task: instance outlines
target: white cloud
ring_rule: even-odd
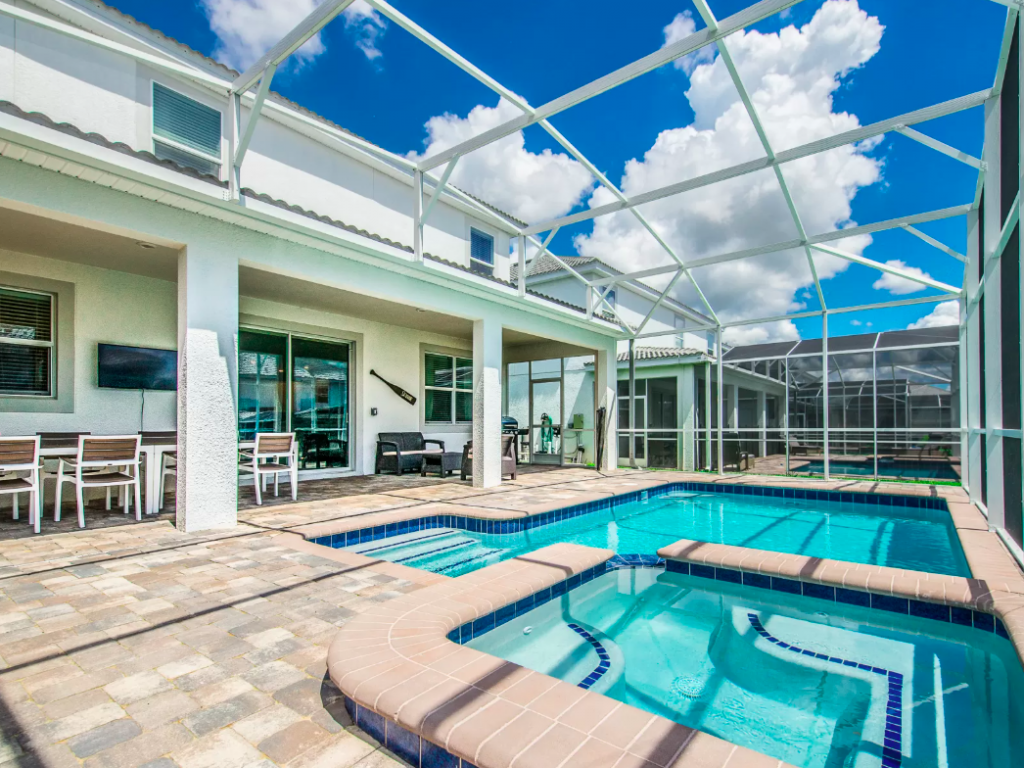
[[[683,39],[696,32],[696,24],[691,11],[687,10],[677,14],[673,20],[663,28],[664,42],[663,47]],[[714,59],[716,48],[712,46],[706,46],[690,54],[675,60],[672,66],[685,72],[689,75],[695,70],[698,65],[705,63],[711,63]]]
[[[246,69],[315,9],[323,0],[199,0],[218,41],[213,57],[240,71]],[[386,30],[387,22],[363,0],[357,0],[342,13],[345,30],[355,37],[357,47],[372,61],[382,55],[376,44]],[[292,66],[301,67],[310,62],[326,50],[321,34],[317,33],[295,53],[290,61]]]
[[[594,180],[588,171],[566,154],[552,152],[548,148],[538,154],[525,149],[525,137],[520,131],[460,158],[451,178],[453,184],[516,216],[532,222],[563,215],[580,203],[593,186]],[[425,125],[428,137],[424,154],[409,153],[411,158],[417,159],[437,153],[521,115],[522,111],[501,98],[496,107],[475,106],[465,118],[448,113],[430,118]]]
[[[387,20],[363,0],[355,0],[342,14],[346,30],[356,38],[356,45],[370,61],[374,61],[383,55],[377,45],[378,40],[383,36],[387,28]]]
[[[919,329],[953,325],[958,325],[960,320],[959,302],[955,300],[938,303],[932,311],[909,325],[908,330]]]
[[[727,39],[733,57],[776,151],[858,127],[856,115],[834,111],[832,97],[845,74],[867,62],[879,49],[883,26],[860,9],[855,0],[827,0],[804,27],[789,26],[776,33],[738,32]],[[644,157],[627,162],[621,185],[628,196],[763,156],[763,150],[720,56],[693,69],[687,97],[696,115],[692,125],[663,131]],[[645,205],[642,212],[683,259],[693,259],[795,238],[795,228],[772,171],[765,171]],[[804,251],[796,250],[696,269],[697,280],[722,319],[772,316],[794,310],[797,295],[812,283]],[[849,146],[784,165],[784,172],[807,233],[812,234],[851,224],[851,202],[858,190],[881,180],[882,162],[865,154],[871,147]],[[595,256],[628,271],[669,263],[666,255],[628,212],[596,219],[592,233],[575,238],[580,255]],[[797,336],[793,323],[783,322],[767,327],[732,328],[726,339],[736,344]],[[818,275],[825,280],[848,268],[844,261],[815,254]],[[872,242],[869,235],[846,240],[838,247],[859,254]],[[613,201],[612,195],[599,188],[589,200],[592,207]],[[693,291],[679,290],[678,297],[700,308]],[[678,15],[669,27],[683,28]]]
[[[886,290],[895,295],[903,295],[917,292],[926,289],[923,284],[888,273],[882,273],[881,277],[873,283],[872,287],[876,290]],[[909,274],[920,277],[930,277],[927,273],[916,267],[909,266],[901,260],[887,260],[885,265],[900,269]]]
[[[863,322],[859,320],[855,319],[854,319],[850,321],[850,325],[853,326],[859,326],[863,325]]]
[[[240,71],[252,64],[319,5],[319,0],[290,0],[284,3],[277,0],[200,0],[218,42],[213,54],[216,59]],[[294,54],[296,65],[301,66],[311,61],[326,50],[319,33]]]

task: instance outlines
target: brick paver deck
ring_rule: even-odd
[[[406,595],[445,581],[444,577],[305,544],[296,532],[347,525],[379,515],[408,515],[434,505],[476,510],[478,516],[515,517],[659,483],[696,477],[672,472],[599,474],[591,470],[569,469],[521,476],[518,481],[484,493],[458,482],[394,484],[380,493],[364,493],[245,511],[233,530],[197,535],[179,534],[167,520],[0,540],[0,766],[39,767],[252,768],[278,765],[299,768],[381,768],[398,765],[393,756],[352,723],[326,673],[327,646],[353,617],[404,601]],[[961,501],[960,489],[850,482],[817,486],[933,494]],[[993,552],[999,547],[995,537],[965,513],[960,533]],[[766,483],[764,478],[730,478],[734,481]],[[1002,571],[1014,567],[1003,558],[998,562]]]

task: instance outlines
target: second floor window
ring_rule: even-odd
[[[471,228],[470,268],[474,271],[486,274],[492,274],[494,265],[494,238],[487,234]]]
[[[153,130],[154,154],[161,159],[168,159],[182,166],[192,168],[200,172],[219,177],[221,165],[221,112],[154,82],[153,87]]]
[[[49,294],[0,288],[0,394],[42,397],[53,397],[54,307],[54,297]]]

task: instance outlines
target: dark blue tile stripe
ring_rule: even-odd
[[[910,599],[812,583],[783,577],[771,576],[732,569],[669,559],[665,562],[668,573],[677,573],[721,581],[846,604],[924,618],[971,627],[989,633],[994,633],[1008,640],[1009,635],[1003,622],[991,614],[985,612]]]
[[[770,634],[763,626],[757,614],[749,613],[748,619],[752,627],[761,637],[785,650],[800,655],[809,656],[841,666],[852,667],[875,674],[886,676],[888,681],[888,691],[886,724],[882,754],[882,767],[887,768],[899,768],[902,763],[902,700],[904,679],[902,673],[804,649],[796,645],[784,642]]]
[[[354,723],[368,734],[400,757],[414,768],[475,768],[477,767],[415,733],[359,704],[348,696],[344,696],[344,704]]]
[[[692,481],[664,485],[659,487],[601,499],[519,519],[509,520],[484,520],[457,515],[435,515],[314,538],[314,543],[337,548],[342,548],[386,538],[436,528],[451,528],[492,535],[517,533],[641,500],[651,499],[675,492],[700,492],[828,502],[865,504],[877,506],[919,508],[949,511],[946,502],[940,498],[854,492],[822,491],[809,489],[709,483]]]
[[[578,634],[590,644],[598,654],[599,660],[598,666],[583,680],[578,685],[579,688],[588,689],[598,682],[611,667],[610,661],[610,657],[603,645],[585,629],[574,623],[569,623],[568,627]]]

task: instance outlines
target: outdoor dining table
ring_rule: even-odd
[[[163,438],[145,437],[141,439],[140,453],[142,454],[145,473],[144,507],[146,515],[155,515],[160,511],[161,503],[159,488],[160,484],[161,459],[164,453],[177,451],[176,443]],[[40,447],[40,455],[45,458],[75,457],[78,451],[78,438],[43,438]]]

